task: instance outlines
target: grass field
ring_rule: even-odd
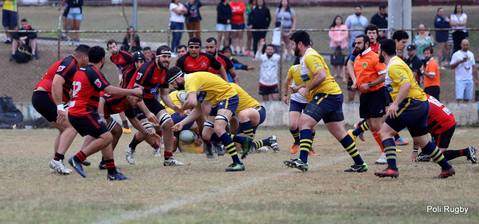
[[[130,179],[123,182],[110,182],[106,180],[105,171],[99,171],[96,167],[100,155],[91,156],[93,166],[86,169],[88,177],[84,179],[75,173],[68,176],[58,176],[49,172],[47,165],[51,155],[52,141],[56,133],[53,129],[0,131],[3,143],[0,148],[0,223],[301,223],[475,223],[479,220],[478,187],[479,166],[470,164],[464,157],[451,161],[458,173],[454,177],[444,180],[432,178],[439,173],[439,167],[431,163],[413,163],[409,161],[410,146],[402,147],[403,152],[399,154],[399,167],[402,175],[397,179],[378,179],[372,172],[384,168],[372,164],[378,155],[377,147],[369,134],[366,143],[359,143],[360,151],[370,165],[370,172],[359,174],[348,174],[341,171],[353,162],[340,146],[323,128],[319,126],[314,147],[322,156],[310,160],[312,167],[309,172],[303,173],[285,168],[281,163],[290,157],[288,147],[292,142],[286,129],[261,129],[257,136],[261,137],[273,133],[279,136],[282,151],[275,153],[270,152],[250,155],[245,161],[247,171],[240,173],[226,173],[222,171],[231,161],[227,156],[209,160],[202,155],[180,153],[175,156],[188,165],[181,167],[163,167],[161,159],[152,156],[152,150],[143,144],[138,147],[137,162],[135,166],[127,165],[124,159],[125,147],[131,136],[123,136],[116,152],[116,163]],[[461,148],[468,145],[479,145],[478,129],[457,129],[451,148]],[[463,206],[469,209],[468,214],[426,213],[427,205],[436,206]],[[67,156],[71,156],[80,146],[82,138],[77,138]]]

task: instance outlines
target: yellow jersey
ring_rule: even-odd
[[[298,63],[297,65],[293,65],[289,68],[287,76],[288,80],[290,77],[293,81],[295,85],[300,85],[304,84],[304,82],[301,78],[301,67]]]
[[[1,9],[5,10],[12,11],[16,12],[17,10],[17,1],[15,0],[4,0],[3,3],[3,8]]]
[[[313,79],[313,75],[323,69],[326,71],[326,76],[325,80],[320,83],[319,85],[312,89],[311,88],[309,95],[305,97],[310,101],[315,95],[320,93],[329,94],[333,95],[342,94],[341,88],[340,87],[331,74],[327,64],[324,59],[317,51],[312,48],[308,48],[305,53],[301,60],[301,79],[307,84]]]
[[[209,72],[194,72],[196,73],[185,74],[185,90],[187,94],[193,92],[197,92],[198,99],[201,101],[206,101],[210,103],[213,107],[217,105],[220,101],[226,100],[238,94],[231,85],[226,81],[217,75]]]
[[[177,89],[169,94],[169,96],[172,101],[176,106],[181,108],[182,104],[178,96],[179,91]],[[166,105],[163,101],[160,101],[160,103],[164,106],[167,113],[171,115],[172,114],[176,112],[171,108]]]
[[[387,67],[387,73],[385,79],[385,84],[393,100],[395,100],[399,92],[400,87],[404,84],[409,83],[411,86],[407,97],[413,99],[421,101],[426,101],[427,99],[426,95],[417,82],[412,71],[409,67],[400,57],[394,56],[390,61]]]
[[[251,96],[243,89],[238,85],[234,83],[230,83],[230,84],[235,90],[238,94],[239,101],[236,113],[237,114],[242,111],[249,108],[255,108],[260,106],[260,104],[256,99]]]

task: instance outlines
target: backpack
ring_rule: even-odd
[[[13,56],[16,62],[20,64],[29,62],[32,58],[31,48],[27,45],[25,45],[23,44],[18,47]]]
[[[23,115],[19,109],[14,105],[13,100],[12,98],[8,96],[3,96],[5,97],[0,97],[0,128],[12,128],[15,126],[22,126],[23,120]]]

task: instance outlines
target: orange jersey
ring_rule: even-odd
[[[440,86],[440,71],[439,66],[437,62],[434,58],[432,58],[426,63],[424,71],[424,87],[436,86]],[[434,77],[432,78],[429,77],[428,74],[434,74]]]
[[[354,71],[357,81],[357,86],[358,86],[372,82],[378,79],[382,75],[386,74],[386,66],[384,63],[380,63],[378,54],[374,52],[369,48],[356,57],[354,63]],[[363,93],[372,92],[377,90],[383,87],[385,83],[381,83],[371,87],[367,91],[359,90]]]

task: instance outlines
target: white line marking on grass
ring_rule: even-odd
[[[204,193],[184,197],[180,199],[171,201],[155,207],[144,210],[140,209],[135,211],[130,211],[118,216],[108,219],[96,222],[98,224],[113,224],[136,220],[153,215],[157,216],[166,215],[171,210],[179,208],[189,204],[201,202],[211,198],[219,194],[223,194],[233,192],[259,184],[273,178],[290,175],[298,175],[297,169],[292,170],[288,169],[284,171],[261,177],[251,178],[229,186],[216,188]],[[331,158],[323,158],[313,166],[310,168],[327,167],[351,158],[348,154]],[[361,151],[361,155],[363,155],[371,151],[371,150]]]

